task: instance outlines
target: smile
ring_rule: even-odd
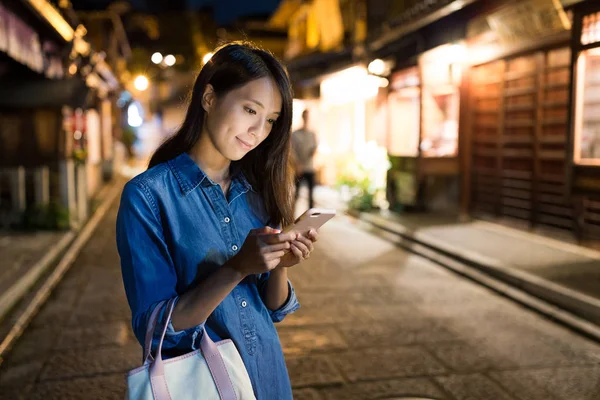
[[[248,149],[246,150],[252,149],[253,146],[250,144],[242,140],[237,137],[236,138],[239,143],[240,143],[243,148]]]

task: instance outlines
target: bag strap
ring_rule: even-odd
[[[164,306],[167,302],[167,300],[163,300],[157,304],[152,312],[148,322],[146,331],[145,340],[143,360],[144,365],[151,357],[151,351],[152,341],[155,329],[158,322],[159,313]]]
[[[217,346],[205,330],[204,331],[201,340],[201,349],[215,383],[220,396],[221,400],[237,400],[237,396],[227,370],[223,359],[219,351]]]
[[[220,396],[221,400],[237,400],[237,396],[221,355],[216,344],[211,339],[204,328],[201,339],[201,349]],[[155,358],[150,367],[150,377],[152,389],[155,400],[171,400],[164,371],[164,363],[162,357],[162,347],[168,324],[171,318],[175,303],[175,299],[170,299],[167,304],[167,309],[164,326],[162,332]]]

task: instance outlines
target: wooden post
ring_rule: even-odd
[[[77,213],[77,209],[75,189],[75,166],[73,160],[61,160],[59,165],[60,193],[61,206],[67,209],[69,213],[69,217],[71,228],[76,226],[75,218]]]
[[[26,187],[25,168],[21,166],[17,167],[8,169],[9,175],[10,189],[12,204],[12,210],[17,213],[25,212],[26,206]]]
[[[88,217],[88,195],[86,173],[87,175],[86,164],[78,164],[75,169],[76,171],[76,184],[77,218],[80,225],[84,224]]]
[[[472,185],[473,165],[472,161],[473,157],[472,151],[473,131],[473,122],[471,117],[474,112],[476,105],[474,100],[475,96],[471,91],[471,86],[472,72],[470,67],[465,64],[460,88],[459,117],[459,139],[458,155],[460,162],[461,179],[460,184],[459,215],[462,220],[468,220],[471,208],[472,194]]]
[[[508,64],[506,60],[501,60],[500,62],[502,67],[499,97],[500,102],[499,109],[499,120],[497,133],[498,133],[496,144],[496,177],[498,188],[499,197],[495,205],[496,217],[502,216],[503,212],[502,194],[504,175],[504,163],[503,156],[504,140],[506,120],[506,75],[508,71]]]
[[[49,172],[49,167],[46,166],[38,168],[34,171],[34,193],[35,201],[36,205],[47,205],[50,201],[50,197],[49,193],[50,189]]]

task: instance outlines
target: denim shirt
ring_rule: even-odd
[[[143,347],[148,319],[156,304],[162,300],[178,297],[219,268],[240,249],[251,229],[260,228],[269,223],[261,198],[241,173],[234,177],[226,199],[220,186],[212,181],[187,154],[183,153],[170,161],[157,165],[129,181],[123,191],[117,219],[117,245],[120,256],[125,289],[132,314],[132,325],[136,337]],[[263,302],[263,290],[269,277],[269,273],[249,276],[236,286],[207,319],[200,325],[176,333],[170,324],[163,346],[163,354],[167,357],[182,354],[199,348],[203,326],[213,340],[232,339],[241,355],[252,382],[257,400],[292,399],[291,386],[278,335],[274,325],[299,307],[293,288],[288,282],[289,295],[285,304],[278,310],[270,311]],[[158,338],[154,337],[154,349]]]

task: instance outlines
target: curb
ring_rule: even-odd
[[[363,223],[364,228],[393,243],[404,249],[419,255],[481,284],[588,337],[600,342],[600,300],[580,293],[525,272],[494,259],[444,243],[422,232],[414,232],[396,223],[391,222],[380,216],[349,210],[345,214]]]
[[[20,292],[12,289],[8,292],[18,294],[20,299],[42,273],[51,266],[56,257],[66,249],[60,260],[53,270],[36,292],[29,304],[16,318],[12,326],[0,343],[0,364],[2,363],[8,351],[23,332],[29,323],[44,303],[78,256],[80,252],[110,208],[113,202],[121,191],[120,178],[116,177],[113,181],[103,188],[97,197],[102,198],[102,203],[82,229],[77,232],[72,230],[64,236],[57,247],[40,260],[35,266],[36,272],[25,276],[28,284],[21,284],[22,279],[18,284]]]
[[[38,261],[13,285],[5,293],[0,296],[0,320],[3,320],[10,311],[23,297],[33,286],[43,274],[56,260],[72,242],[76,236],[76,231],[70,230],[64,234],[57,244]]]

